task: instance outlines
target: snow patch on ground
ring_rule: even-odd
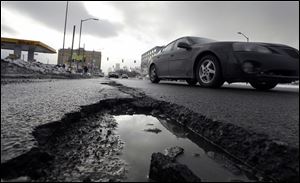
[[[58,74],[67,73],[67,70],[61,66],[48,64],[44,64],[40,62],[30,62],[19,59],[15,60],[7,59],[5,59],[1,61],[3,61],[16,65],[20,67],[45,74],[51,74],[49,73]]]

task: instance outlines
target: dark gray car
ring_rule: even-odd
[[[162,79],[175,79],[173,80],[184,79],[189,85],[195,85],[198,81],[202,86],[216,88],[222,86],[225,81],[229,83],[236,82],[249,82],[255,89],[266,90],[273,88],[279,83],[288,83],[299,80],[299,51],[294,48],[285,45],[277,44],[250,42],[220,42],[206,38],[196,37],[182,37],[170,43],[162,49],[160,53],[153,57],[149,67],[149,74],[151,82],[157,83]]]

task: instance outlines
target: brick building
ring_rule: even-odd
[[[77,66],[80,71],[84,66],[87,66],[90,72],[101,72],[101,52],[97,51],[88,51],[81,48],[79,51],[80,51],[80,54],[78,54],[78,48],[77,50],[73,50],[73,55],[72,60],[73,60],[72,64],[72,68],[76,70]],[[64,64],[68,66],[70,65],[71,51],[71,49],[60,49],[58,52],[58,64]],[[78,67],[77,65],[78,63]]]

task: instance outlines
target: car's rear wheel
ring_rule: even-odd
[[[155,65],[152,65],[150,68],[150,74],[149,72],[150,80],[152,83],[159,83],[160,79],[158,78],[156,69]]]
[[[251,84],[251,86],[258,90],[271,90],[269,89],[275,88],[278,83],[276,82],[267,82],[257,81],[253,81],[249,83]]]
[[[186,81],[189,85],[193,86],[197,84],[197,80],[195,79],[186,79]]]
[[[222,73],[220,65],[216,57],[212,55],[207,55],[203,57],[202,57],[200,61],[198,62],[196,72],[197,79],[201,86],[214,88],[218,88],[222,86],[224,82],[223,78],[222,77]]]

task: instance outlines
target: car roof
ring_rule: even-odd
[[[189,39],[194,38],[199,38],[212,39],[210,38],[205,37],[193,36],[185,36],[178,38],[168,43],[171,43],[180,39],[185,38]]]

